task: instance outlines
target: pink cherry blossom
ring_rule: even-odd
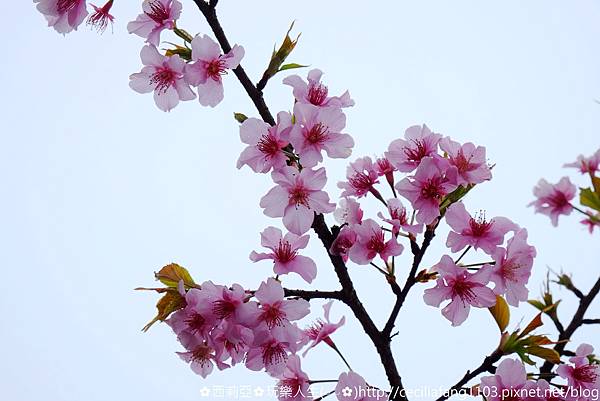
[[[357,237],[356,231],[354,230],[353,226],[344,226],[340,231],[333,242],[329,250],[330,254],[334,255],[341,256],[345,263],[348,259],[348,255],[349,251],[353,246],[356,243]]]
[[[569,215],[573,209],[570,202],[575,196],[577,190],[568,177],[564,177],[556,184],[550,184],[544,179],[540,179],[533,192],[537,199],[527,206],[535,206],[535,213],[540,213],[549,216],[554,226],[558,226],[558,219],[560,215]]]
[[[86,7],[86,0],[34,0],[34,3],[38,3],[36,7],[39,12],[43,14],[47,21],[49,27],[53,27],[59,33],[65,34],[77,29],[79,26],[85,19],[88,14]]]
[[[453,252],[457,252],[470,245],[475,249],[481,249],[486,253],[490,255],[504,242],[504,236],[510,231],[514,231],[518,229],[517,225],[505,217],[494,217],[488,221],[483,213],[475,217],[471,216],[466,210],[463,202],[457,202],[449,207],[445,215],[446,222],[453,229],[449,233],[446,244]]]
[[[208,343],[215,349],[215,358],[219,361],[223,362],[228,361],[232,366],[238,364],[244,360],[249,349],[254,340],[254,335],[252,330],[242,325],[226,321],[223,321],[218,327],[213,330],[210,334]]]
[[[271,253],[257,253],[253,251],[250,255],[250,259],[254,262],[266,259],[272,259],[274,264],[273,269],[275,274],[280,275],[287,274],[293,272],[298,274],[306,281],[311,283],[317,275],[317,268],[315,262],[306,256],[298,255],[298,251],[305,248],[310,240],[308,235],[299,236],[293,233],[287,233],[284,237],[280,229],[273,227],[267,227],[261,234],[261,245],[271,250]]]
[[[572,163],[564,164],[563,168],[564,167],[570,167],[577,168],[583,174],[594,174],[599,171],[600,161],[600,148],[592,156],[588,157],[584,157],[583,155],[579,155],[576,161]]]
[[[499,247],[490,255],[495,260],[495,264],[492,268],[491,281],[495,283],[494,292],[499,295],[506,295],[506,299],[509,304],[516,307],[521,302],[527,301],[528,297],[528,291],[526,285],[530,277],[534,259],[536,255],[536,248],[527,244],[527,229],[520,229],[515,234],[508,242],[506,249]]]
[[[346,120],[345,116],[340,109],[334,108],[320,108],[310,104],[296,103],[294,107],[294,114],[296,121],[290,133],[290,141],[296,151],[300,157],[300,161],[304,167],[313,167],[324,160],[321,152],[324,150],[330,158],[346,158],[350,156],[354,142],[351,136],[341,132],[345,126]]]
[[[600,214],[598,214],[594,215],[591,211],[587,211],[587,216],[591,216],[580,221],[580,223],[586,226],[587,226],[589,233],[592,234],[594,230],[595,227],[600,227]]]
[[[479,184],[492,178],[491,171],[487,164],[486,157],[486,151],[485,147],[475,145],[469,142],[462,145],[458,142],[452,141],[448,136],[440,140],[439,145],[442,150],[447,153],[451,165],[457,167],[458,173],[458,185]]]
[[[389,217],[388,219],[379,211],[378,216],[384,221],[392,225],[392,232],[394,235],[398,235],[401,229],[410,234],[416,235],[422,232],[423,228],[423,224],[411,224],[407,209],[405,208],[400,200],[396,198],[390,198],[387,202]]]
[[[349,252],[349,258],[355,263],[362,265],[369,264],[378,254],[385,263],[392,256],[397,256],[401,254],[404,248],[403,245],[399,244],[393,235],[387,242],[384,237],[384,231],[378,223],[371,219],[367,219],[362,222],[362,224],[353,226],[357,236],[356,242]]]
[[[185,71],[187,83],[198,87],[198,96],[200,103],[204,106],[209,106],[214,107],[222,101],[224,97],[224,93],[222,80],[222,76],[227,74],[227,70],[236,68],[243,57],[245,52],[243,47],[235,45],[227,54],[223,55],[218,44],[206,35],[198,35],[191,41],[192,53],[192,63],[187,65]]]
[[[309,230],[313,222],[315,213],[329,213],[335,209],[335,204],[329,202],[329,195],[322,190],[327,180],[324,168],[313,170],[306,168],[301,171],[291,166],[287,166],[272,173],[272,179],[277,185],[268,192],[260,201],[260,205],[264,210],[264,214],[270,217],[283,217],[283,223],[288,230],[294,234],[301,235]]]
[[[187,351],[183,352],[177,352],[181,359],[190,364],[192,370],[197,374],[205,378],[211,373],[215,364],[221,370],[229,367],[230,366],[220,361],[216,356],[215,349],[210,346],[206,341],[194,335],[184,332],[178,338]]]
[[[375,184],[379,183],[378,178],[379,176],[370,157],[366,156],[358,159],[348,165],[346,176],[348,181],[338,183],[338,187],[344,190],[341,195],[343,197],[355,196],[359,198],[365,196],[370,192],[379,199],[383,199],[380,193],[374,187]]]
[[[237,162],[238,169],[247,164],[252,170],[258,173],[268,173],[272,168],[276,170],[286,166],[287,157],[281,150],[289,144],[289,135],[292,125],[292,117],[290,113],[286,112],[280,112],[277,116],[277,125],[271,126],[256,118],[249,118],[243,122],[240,128],[240,137],[242,142],[248,145],[241,153]]]
[[[248,297],[244,289],[238,284],[233,284],[230,289],[224,286],[216,285],[209,281],[202,284],[201,289],[199,305],[197,307],[203,315],[210,313],[220,320],[225,320],[232,323],[243,325],[247,327],[251,327],[256,326],[259,312],[257,304],[253,302],[248,302]]]
[[[135,73],[130,76],[130,81],[129,86],[135,91],[139,93],[147,93],[154,92],[154,99],[157,106],[164,111],[169,111],[178,105],[180,100],[185,101],[191,100],[195,98],[195,94],[184,79],[184,74],[185,62],[177,55],[169,57],[161,55],[155,46],[151,45],[145,45],[141,51],[141,59],[144,66],[140,73]]]
[[[596,364],[590,364],[588,356],[592,354],[594,349],[590,344],[580,344],[576,351],[576,356],[569,358],[570,364],[561,364],[557,369],[557,374],[568,381],[569,389],[571,395],[577,395],[569,398],[581,401],[587,401],[589,398],[585,396],[585,392],[596,391],[600,391],[600,365]]]
[[[405,132],[404,139],[399,139],[395,140],[390,144],[385,156],[390,162],[395,167],[401,172],[411,172],[417,168],[423,158],[437,154],[438,144],[441,138],[441,134],[432,133],[426,125],[420,126],[416,125],[408,128]]]
[[[284,291],[279,281],[269,277],[266,282],[262,283],[254,295],[260,304],[260,310],[259,321],[263,322],[270,329],[276,326],[286,326],[290,321],[299,320],[309,314],[309,302],[303,299],[296,299],[288,300],[284,299]]]
[[[353,371],[341,373],[338,379],[338,383],[335,389],[336,396],[339,401],[382,401],[388,399],[388,394],[382,390],[376,389],[368,385],[363,377]]]
[[[297,352],[303,339],[303,333],[294,325],[289,325],[284,327],[276,326],[271,329],[258,330],[255,334],[255,342],[247,353],[245,366],[249,369],[254,371],[258,371],[264,368],[266,372],[275,377],[279,377],[284,373],[289,356]]]
[[[155,46],[159,46],[160,40],[161,32],[166,29],[170,30],[175,28],[175,22],[180,16],[182,9],[182,4],[177,0],[144,0],[142,7],[143,12],[135,20],[128,23],[127,27],[129,34],[135,34],[146,39],[147,42]]]
[[[97,31],[101,33],[105,31],[109,23],[112,25],[114,21],[114,16],[109,13],[111,9],[113,4],[113,0],[109,0],[104,6],[100,7],[93,4],[89,4],[94,8],[94,13],[89,16],[87,20],[87,25],[96,28]]]
[[[488,401],[504,401],[509,400],[518,401],[533,400],[534,398],[529,396],[531,393],[535,394],[536,385],[532,381],[528,381],[526,371],[524,365],[517,359],[505,359],[499,365],[494,375],[483,377],[481,381],[480,393],[485,394]]]
[[[332,323],[330,320],[330,311],[334,301],[330,301],[323,305],[324,313],[324,320],[320,319],[318,320],[305,330],[305,333],[312,342],[310,344],[302,356],[306,356],[307,352],[321,342],[324,342],[335,349],[335,346],[330,336],[338,329],[345,324],[345,316],[342,316],[337,323]]]
[[[385,176],[388,183],[390,187],[394,187],[394,172],[398,170],[393,166],[387,158],[381,157],[376,160],[375,167],[376,172],[380,176]]]
[[[192,288],[185,293],[186,307],[177,311],[166,321],[169,325],[178,336],[183,332],[187,332],[193,335],[198,335],[204,337],[208,335],[209,331],[214,328],[218,321],[211,309],[206,308],[203,303],[206,298],[201,289]]]
[[[285,369],[282,374],[279,381],[276,386],[278,390],[277,394],[280,401],[306,401],[314,399],[312,398],[309,387],[310,383],[308,375],[302,371],[300,358],[296,355],[291,355],[288,359]]]
[[[328,88],[320,82],[322,72],[317,69],[313,69],[308,74],[308,83],[296,74],[285,78],[282,83],[293,87],[293,95],[298,103],[309,104],[321,107],[331,107],[340,108],[353,106],[354,102],[350,97],[348,90],[341,97],[328,97]]]
[[[417,212],[416,219],[417,223],[430,224],[440,215],[439,207],[443,198],[457,187],[457,170],[455,166],[450,166],[447,160],[439,157],[424,157],[421,162],[414,177],[406,177],[395,185],[398,193],[410,201],[413,207]]]
[[[351,225],[356,224],[361,224],[363,216],[363,211],[360,206],[360,203],[352,198],[343,198],[338,202],[338,206],[334,212],[334,217],[337,223],[341,226],[345,224]]]
[[[490,280],[491,270],[490,266],[486,265],[475,273],[471,273],[465,268],[457,266],[448,255],[444,255],[438,264],[432,268],[440,274],[435,287],[425,290],[424,297],[425,303],[432,306],[437,307],[445,300],[450,300],[452,301],[443,308],[442,313],[446,318],[452,322],[452,326],[457,326],[461,324],[465,321],[469,314],[470,306],[481,308],[486,308],[495,305],[496,301],[496,296],[490,288],[486,287]]]

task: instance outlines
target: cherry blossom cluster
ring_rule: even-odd
[[[93,11],[90,16],[87,6],[86,0],[34,0],[38,9],[46,18],[49,27],[53,27],[58,32],[64,34],[77,30],[80,25],[87,19],[87,23],[101,32],[105,30],[109,23],[113,24],[114,18],[110,13],[114,0],[108,0],[104,6],[100,7],[90,4]]]
[[[593,353],[593,346],[586,344],[581,344],[577,349],[575,355],[569,359],[569,363],[560,364],[557,369],[557,375],[567,381],[565,384],[558,384],[549,379],[539,378],[535,380],[530,379],[522,362],[517,359],[506,359],[501,362],[493,376],[482,377],[479,392],[489,401],[517,400],[522,401],[592,401],[600,399],[600,366]]]
[[[536,198],[530,205],[535,207],[535,212],[549,216],[553,225],[557,227],[559,216],[563,215],[568,216],[574,210],[576,210],[584,215],[584,219],[579,222],[586,226],[591,234],[595,227],[600,227],[600,178],[596,176],[600,169],[600,149],[588,158],[580,154],[575,162],[565,164],[564,167],[575,168],[583,175],[587,175],[591,178],[592,184],[592,188],[587,189],[582,188],[580,200],[582,205],[588,208],[583,210],[573,204],[573,200],[576,196],[577,192],[577,188],[567,176],[561,178],[556,184],[552,184],[544,179],[540,179],[533,191]]]

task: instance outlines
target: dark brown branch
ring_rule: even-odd
[[[583,319],[582,322],[582,324],[600,324],[600,319]]]
[[[270,125],[275,125],[275,121],[268,108],[265,102],[261,91],[256,88],[246,73],[241,64],[233,70],[234,73],[242,85],[253,102],[263,120]],[[215,36],[223,51],[227,53],[231,50],[231,46],[217,17],[215,8],[217,1],[212,0],[210,4],[202,0],[193,0],[204,16]]]
[[[559,335],[557,343],[554,348],[560,355],[562,355],[567,343],[578,328],[582,326],[583,324],[585,314],[593,301],[600,291],[600,276],[588,294],[584,296],[580,299],[579,305],[571,321],[562,334]],[[546,361],[540,369],[540,373],[545,374],[550,374],[554,365],[552,362]]]
[[[306,290],[290,289],[284,288],[285,297],[294,297],[301,298],[306,300],[317,299],[333,299],[342,300],[343,296],[342,291],[324,291],[314,290],[312,291]]]
[[[449,389],[439,398],[435,401],[445,401],[453,395],[458,393],[469,381],[481,374],[485,372],[494,373],[495,369],[494,363],[498,362],[502,356],[502,353],[497,350],[488,356],[487,356],[479,367],[472,371],[467,371],[461,380],[460,380],[454,385]]]
[[[582,299],[584,298],[584,294],[576,287],[570,282],[569,283],[563,284],[562,285],[570,291],[576,296],[580,299]]]

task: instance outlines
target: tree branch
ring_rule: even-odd
[[[342,300],[343,296],[342,291],[323,291],[315,290],[311,291],[307,290],[291,289],[284,288],[285,297],[294,297],[301,298],[306,300],[317,299],[333,299]]]
[[[583,319],[582,322],[582,324],[600,324],[600,319]]]

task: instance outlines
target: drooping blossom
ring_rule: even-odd
[[[340,108],[353,106],[354,102],[350,97],[348,90],[340,97],[335,96],[331,97],[328,96],[328,88],[320,82],[322,71],[313,68],[308,74],[308,83],[303,80],[299,75],[292,75],[284,79],[283,83],[293,87],[293,95],[298,103],[309,104],[321,107],[331,107]]]
[[[145,39],[150,45],[159,46],[161,33],[166,29],[170,30],[175,28],[175,22],[180,16],[182,9],[182,4],[177,0],[144,0],[142,4],[142,12],[135,20],[128,23],[127,27],[129,34],[135,34]]]
[[[360,206],[359,202],[358,202],[352,198],[342,198],[338,203],[338,205],[334,212],[334,217],[337,223],[341,226],[345,224],[349,225],[360,224],[362,221],[363,215],[363,211]]]
[[[159,109],[165,111],[169,111],[178,105],[179,101],[186,101],[194,99],[195,95],[191,88],[184,80],[184,74],[185,62],[177,54],[170,57],[161,55],[155,46],[151,45],[145,45],[141,51],[141,59],[144,66],[140,72],[130,75],[130,79],[129,86],[135,91],[142,94],[147,93],[154,92],[154,100]]]
[[[338,182],[337,186],[344,190],[340,196],[344,197],[354,196],[359,198],[365,196],[370,192],[379,199],[383,199],[380,193],[374,187],[375,184],[379,183],[378,178],[379,176],[370,157],[366,156],[358,159],[348,165],[346,175],[348,181],[342,182]]]
[[[190,364],[192,371],[204,378],[206,378],[212,371],[215,364],[221,370],[228,368],[229,366],[219,360],[216,356],[216,351],[203,339],[197,336],[184,332],[178,337],[183,346],[187,349],[185,352],[177,352],[181,359]]]
[[[375,169],[378,175],[386,177],[386,180],[391,187],[395,186],[394,185],[394,172],[397,170],[386,157],[381,157],[376,160],[375,165]]]
[[[536,386],[534,382],[527,380],[527,374],[523,363],[516,359],[506,359],[501,362],[496,370],[495,375],[483,377],[481,380],[480,393],[485,394],[488,401],[507,401],[505,400],[520,401],[533,400],[532,394],[536,394]]]
[[[564,164],[563,168],[564,167],[570,167],[577,168],[581,174],[594,174],[599,171],[600,161],[600,148],[593,155],[589,157],[585,157],[581,155],[578,156],[575,162]]]
[[[399,139],[395,140],[390,144],[387,152],[385,152],[385,157],[389,160],[391,164],[401,172],[411,172],[417,168],[423,158],[437,154],[438,144],[442,136],[440,134],[432,133],[426,125],[420,126],[416,125],[408,128],[405,132],[404,139]]]
[[[348,255],[349,251],[353,246],[356,243],[357,237],[356,231],[354,230],[353,226],[344,226],[342,228],[333,242],[329,250],[330,254],[334,255],[341,256],[345,263],[348,259]]]
[[[395,198],[392,198],[387,201],[389,219],[380,212],[377,214],[382,220],[392,225],[392,232],[395,236],[402,230],[411,234],[416,235],[422,232],[423,228],[423,224],[411,224],[409,215],[407,210],[399,199]]]
[[[479,184],[492,178],[491,171],[487,164],[486,157],[486,151],[485,147],[475,145],[469,142],[462,145],[458,142],[452,141],[448,136],[440,140],[439,145],[442,150],[447,153],[450,164],[458,168],[458,185]]]
[[[600,213],[594,215],[591,211],[587,211],[587,213],[588,217],[580,221],[580,223],[587,227],[590,234],[592,234],[594,230],[595,227],[600,227]]]
[[[368,264],[378,255],[385,263],[392,256],[397,256],[401,254],[404,248],[402,244],[399,244],[393,235],[389,240],[385,241],[384,231],[378,223],[371,219],[366,219],[359,225],[352,226],[357,236],[356,243],[351,248],[349,252],[349,258],[355,263],[362,265]]]
[[[111,9],[113,4],[113,0],[109,0],[104,6],[100,7],[93,4],[89,4],[94,8],[94,13],[89,16],[86,23],[101,33],[105,31],[109,23],[112,25],[114,21],[114,16],[109,13]]]
[[[410,201],[413,207],[417,212],[416,219],[417,223],[430,224],[440,215],[439,207],[443,198],[457,187],[457,170],[455,166],[450,166],[447,160],[439,157],[425,157],[421,162],[416,172],[414,177],[406,177],[395,185],[398,193]]]
[[[492,290],[486,286],[490,282],[491,269],[489,265],[486,265],[474,273],[469,272],[466,268],[457,266],[448,255],[444,255],[438,264],[432,268],[440,274],[435,287],[425,290],[424,297],[425,303],[432,306],[437,307],[445,300],[452,300],[442,310],[443,315],[452,322],[452,326],[457,326],[463,323],[468,316],[470,307],[486,308],[495,305],[496,301],[496,296]]]
[[[507,218],[503,217],[495,217],[489,220],[486,219],[485,214],[482,213],[474,217],[469,214],[462,202],[458,202],[448,207],[445,217],[447,223],[453,229],[449,233],[446,244],[453,252],[457,252],[470,245],[475,249],[481,249],[490,256],[504,241],[504,237],[508,232],[517,230],[518,226]]]
[[[198,88],[198,94],[199,102],[204,106],[209,106],[214,107],[222,101],[224,97],[224,92],[222,78],[223,75],[227,74],[227,70],[236,68],[239,64],[245,53],[244,48],[235,44],[227,54],[222,55],[219,45],[207,35],[198,35],[191,41],[192,53],[192,63],[188,64],[185,71],[186,79],[188,83]]]
[[[309,235],[299,236],[293,233],[287,233],[284,237],[280,229],[273,227],[267,227],[261,234],[261,245],[271,250],[271,253],[259,253],[252,251],[249,258],[254,262],[266,259],[272,259],[274,264],[273,269],[274,273],[278,275],[287,274],[293,272],[298,274],[307,282],[312,282],[316,276],[317,272],[317,268],[315,262],[307,256],[298,255],[298,251],[305,248],[309,241]]]
[[[306,401],[314,399],[312,398],[309,388],[310,382],[308,375],[303,371],[302,371],[300,358],[296,355],[291,355],[288,359],[286,366],[276,386],[278,398],[281,401]]]
[[[284,327],[276,326],[271,329],[257,330],[254,337],[254,342],[247,354],[245,365],[249,370],[258,371],[264,368],[266,372],[275,377],[280,377],[284,371],[289,357],[297,352],[303,341],[303,332],[294,325],[289,325]]]
[[[53,27],[59,33],[65,34],[77,29],[79,26],[85,19],[88,14],[86,6],[86,0],[34,0],[34,3],[38,3],[36,7],[39,12],[43,14],[47,21],[49,27]]]
[[[576,191],[575,185],[573,185],[568,177],[564,177],[556,184],[551,184],[544,179],[540,179],[536,187],[534,187],[533,192],[537,199],[527,206],[535,206],[535,213],[540,213],[549,216],[554,226],[558,226],[558,219],[560,215],[569,215],[573,209],[570,201],[575,197]]]
[[[340,401],[382,401],[388,399],[388,395],[384,390],[376,389],[368,385],[363,377],[354,372],[350,371],[351,372],[344,372],[340,374],[335,390],[336,397]]]
[[[241,153],[237,162],[238,169],[247,164],[252,170],[258,173],[266,173],[273,169],[279,169],[286,166],[287,158],[282,150],[289,142],[289,135],[292,125],[292,117],[290,113],[286,112],[280,112],[277,116],[277,124],[272,126],[256,118],[249,118],[242,123],[240,127],[240,138],[242,142],[248,145]]]
[[[305,333],[311,341],[308,347],[303,354],[304,357],[308,351],[317,345],[321,342],[324,342],[335,349],[335,345],[330,337],[338,329],[345,324],[345,316],[342,316],[337,323],[332,323],[330,320],[330,310],[333,304],[332,300],[323,305],[324,313],[324,320],[319,319],[304,331]]]
[[[290,300],[284,299],[284,291],[279,281],[269,277],[266,282],[262,283],[254,295],[260,304],[260,308],[259,321],[264,324],[270,329],[276,326],[286,326],[291,321],[299,320],[308,315],[310,311],[308,301],[301,299],[292,299]]]
[[[557,374],[568,381],[569,389],[567,389],[574,400],[587,401],[594,398],[588,398],[592,391],[596,391],[596,396],[600,390],[600,365],[590,363],[588,356],[593,354],[594,348],[588,344],[580,344],[577,349],[574,357],[569,358],[570,364],[561,364],[557,369]]]
[[[345,128],[346,119],[341,109],[335,108],[320,108],[310,104],[296,103],[294,107],[294,116],[296,121],[290,133],[290,141],[296,151],[299,155],[301,164],[305,167],[313,167],[323,161],[322,151],[325,151],[330,158],[346,158],[350,156],[354,145],[354,141],[350,135],[340,132]]]
[[[534,259],[536,255],[536,249],[527,243],[527,229],[519,229],[515,234],[508,242],[506,248],[498,247],[491,255],[495,262],[490,279],[495,284],[494,291],[497,295],[506,295],[506,299],[509,304],[516,307],[521,302],[527,301],[528,297],[528,291],[526,285],[530,277]]]
[[[301,171],[291,166],[287,166],[272,173],[272,179],[277,185],[268,192],[260,201],[260,205],[264,210],[264,214],[270,217],[283,217],[283,223],[288,230],[294,234],[301,235],[309,230],[313,222],[315,213],[329,213],[335,209],[335,204],[329,202],[329,195],[322,190],[327,180],[324,168],[313,170],[306,168]]]

